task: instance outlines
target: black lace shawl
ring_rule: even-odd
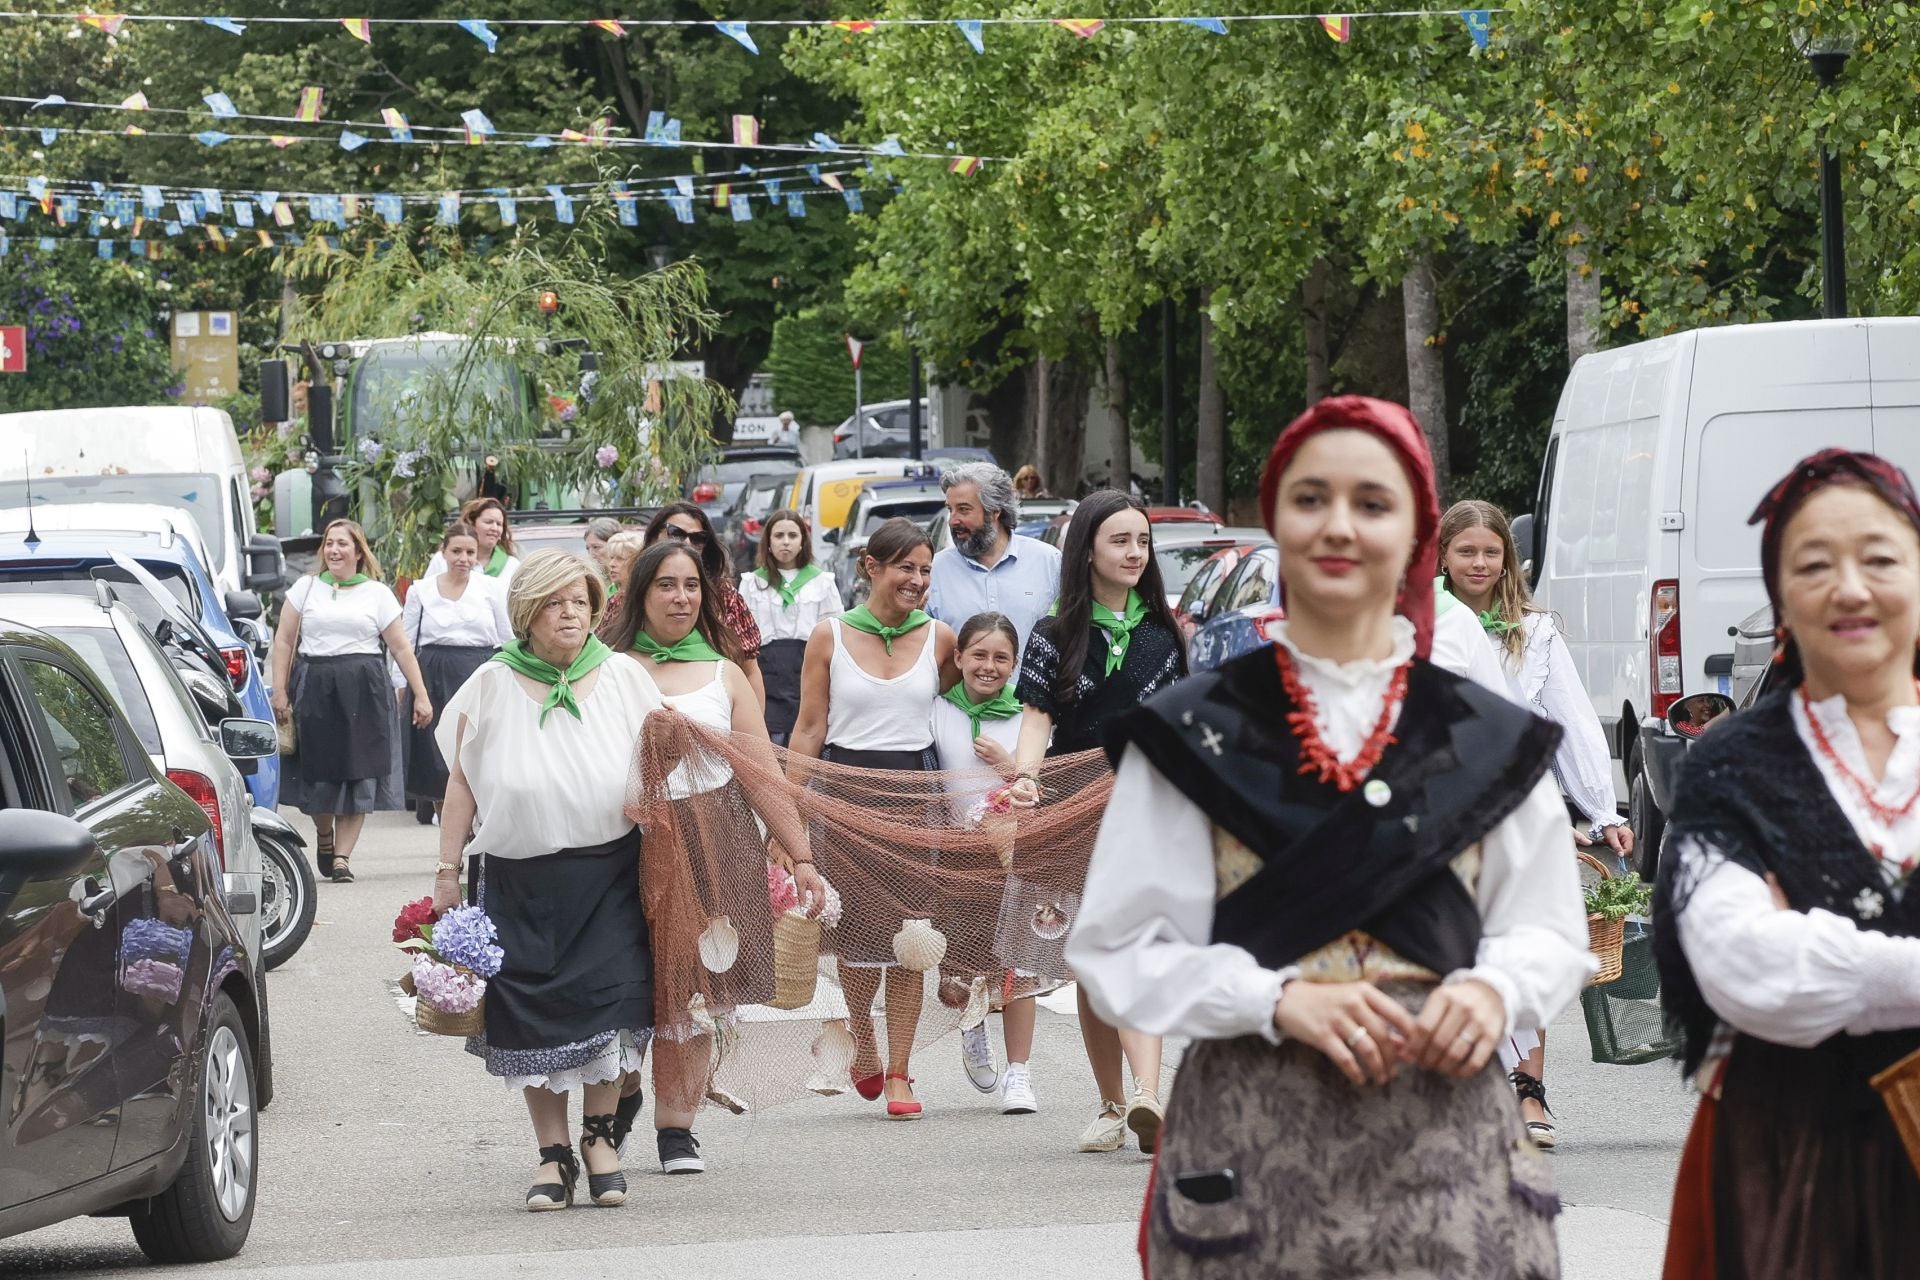
[[[1774,874],[1794,910],[1824,909],[1879,932],[1901,936],[1920,936],[1920,894],[1909,892],[1897,898],[1889,891],[1877,858],[1862,845],[1794,728],[1789,700],[1796,691],[1782,688],[1709,732],[1691,747],[1679,776],[1656,890],[1654,945],[1667,1017],[1681,1032],[1684,1071],[1690,1076],[1700,1065],[1718,1019],[1701,994],[1680,944],[1677,921],[1701,879],[1724,859],[1759,875]],[[1836,1035],[1819,1049],[1849,1055],[1860,1072],[1870,1074],[1920,1045],[1920,1031],[1899,1031],[1859,1037]],[[1678,842],[1691,836],[1709,850],[1695,870],[1682,869]],[[1871,918],[1863,918],[1859,903],[1870,904]]]

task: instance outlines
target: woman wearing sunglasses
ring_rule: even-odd
[[[726,631],[737,639],[742,667],[764,714],[766,691],[758,659],[761,646],[761,634],[751,610],[732,582],[727,557],[709,517],[699,506],[688,502],[675,502],[662,507],[645,528],[647,546],[666,540],[686,544],[698,557],[709,588],[716,595]]]

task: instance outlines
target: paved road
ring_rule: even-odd
[[[523,1108],[452,1041],[417,1035],[395,1005],[387,984],[401,969],[387,935],[397,905],[426,891],[435,854],[431,836],[407,815],[382,815],[371,823],[353,886],[321,886],[319,920],[305,949],[271,978],[278,1099],[261,1120],[261,1190],[251,1239],[242,1257],[214,1269],[288,1280],[339,1280],[371,1274],[371,1264],[405,1262],[408,1280],[486,1280],[489,1276],[698,1280],[797,1274],[980,1278],[1011,1275],[1118,1280],[1132,1276],[1131,1233],[1149,1163],[1138,1151],[1087,1157],[1071,1149],[1093,1101],[1072,1018],[1043,1011],[1034,1064],[1042,1112],[1006,1118],[963,1080],[951,1038],[915,1064],[930,1116],[917,1124],[890,1124],[853,1096],[804,1102],[747,1117],[703,1113],[699,1128],[711,1171],[703,1177],[660,1177],[644,1138],[628,1150],[634,1194],[625,1209],[530,1215],[518,1208],[536,1159]],[[1611,1068],[1591,1065],[1578,1009],[1553,1030],[1549,1084],[1564,1136],[1557,1166],[1568,1207],[1561,1230],[1568,1280],[1630,1280],[1657,1275],[1672,1175],[1692,1102],[1670,1067]],[[145,1265],[122,1221],[75,1221],[0,1243],[0,1276],[109,1275]]]

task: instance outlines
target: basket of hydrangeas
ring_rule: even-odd
[[[423,898],[407,904],[396,918],[392,936],[397,947],[412,957],[411,967],[401,980],[402,989],[415,998],[415,1020],[421,1030],[434,1034],[463,1037],[480,1035],[485,1028],[484,1003],[488,979],[498,974],[504,958],[493,922],[478,906],[462,905],[435,917],[431,898]]]

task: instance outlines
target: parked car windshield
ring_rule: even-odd
[[[96,627],[47,627],[46,632],[68,645],[85,662],[129,721],[144,750],[151,755],[162,755],[160,731],[142,685],[118,633],[110,625]]]
[[[63,506],[84,503],[139,504],[183,508],[192,516],[204,542],[211,547],[223,546],[222,485],[218,477],[206,473],[141,474],[36,477],[32,480],[0,482],[0,508]]]

